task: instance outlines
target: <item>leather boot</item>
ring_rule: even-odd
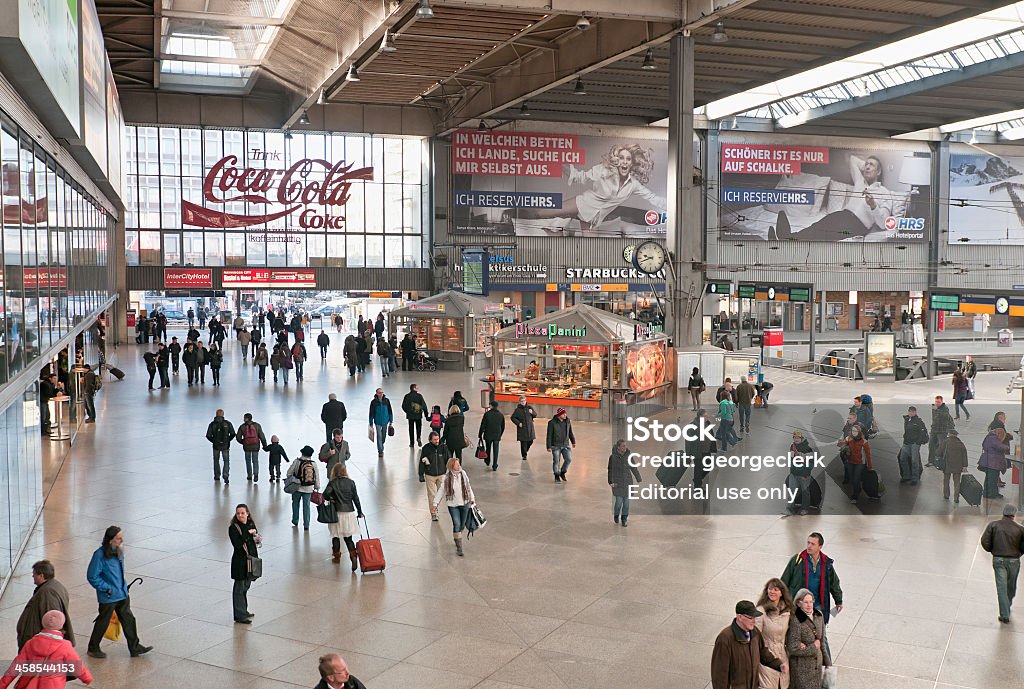
[[[457,555],[462,556],[464,555],[462,543],[462,539],[458,537],[454,539],[456,548]]]
[[[339,563],[341,556],[340,538],[332,538],[332,560]]]
[[[357,551],[353,549],[354,550],[349,550],[349,555],[351,562],[351,568],[354,573],[358,567],[358,558]]]

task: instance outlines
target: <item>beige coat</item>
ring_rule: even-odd
[[[756,628],[760,631],[766,647],[771,651],[774,656],[783,662],[788,663],[788,656],[786,652],[786,637],[790,622],[791,612],[787,611],[780,613],[773,608],[768,612],[763,605],[757,608],[765,614],[755,619]],[[789,677],[788,668],[784,674],[763,664],[759,666],[758,689],[789,689]]]

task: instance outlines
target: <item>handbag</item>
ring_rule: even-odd
[[[395,434],[395,430],[393,425],[389,424],[387,431],[387,435],[392,438]]]
[[[333,502],[327,501],[317,505],[317,522],[327,524],[332,524],[338,522],[337,510]]]
[[[296,492],[301,485],[301,482],[294,474],[286,477],[283,488],[284,492],[288,494],[292,494]]]
[[[310,499],[311,503],[318,506],[318,507],[324,504],[323,494],[318,491],[314,490],[311,494]]]
[[[469,513],[466,520],[466,527],[469,536],[472,536],[477,530],[482,528],[486,523],[486,519],[475,503],[469,507]]]
[[[368,439],[372,442],[376,441],[375,440],[375,432],[374,428],[371,424],[368,428]]]
[[[475,454],[476,458],[483,460],[488,458],[486,447],[483,438],[479,438]]]
[[[822,670],[822,689],[838,689],[837,667],[833,665],[828,666],[824,666]]]
[[[467,448],[471,445],[471,441],[469,437],[467,437],[469,436],[464,434],[462,448]]]
[[[243,534],[243,546],[246,552],[247,564],[247,580],[254,581],[262,577],[263,565],[261,557],[248,554],[248,547]],[[243,533],[240,526],[236,522],[234,525],[240,534]]]

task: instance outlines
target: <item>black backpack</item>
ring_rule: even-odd
[[[314,486],[315,482],[316,470],[312,460],[302,459],[300,462],[297,473],[301,486]]]
[[[214,436],[215,442],[220,445],[230,442],[233,436],[226,421],[220,421],[215,425]]]

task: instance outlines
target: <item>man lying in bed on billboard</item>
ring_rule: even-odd
[[[721,224],[723,234],[727,236],[742,236],[757,235],[769,240],[838,241],[871,238],[872,234],[885,232],[887,218],[903,216],[907,205],[907,192],[895,192],[885,187],[883,166],[880,159],[870,154],[864,158],[851,154],[848,161],[851,183],[803,172],[782,177],[774,189],[813,190],[810,204],[767,204],[723,212]],[[728,185],[723,174],[723,188]],[[723,202],[723,211],[729,207]],[[883,233],[876,238],[885,238]]]

